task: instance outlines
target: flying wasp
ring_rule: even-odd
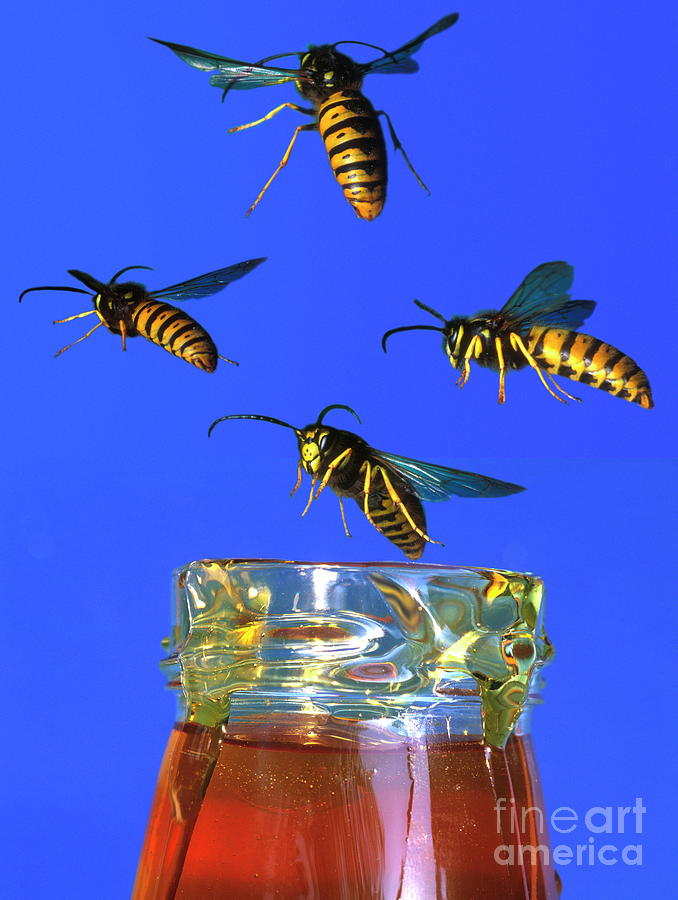
[[[140,336],[202,370],[213,373],[219,359],[237,365],[234,361],[221,356],[208,332],[190,316],[167,301],[181,301],[208,296],[220,291],[229,284],[245,275],[266,259],[259,258],[239,263],[160,290],[149,292],[144,285],[133,281],[118,283],[117,279],[126,272],[135,269],[151,269],[147,266],[128,266],[117,272],[107,284],[80,270],[67,270],[70,274],[93,292],[94,309],[59,320],[54,320],[54,324],[64,323],[93,314],[97,315],[99,322],[83,336],[58,351],[56,357],[88,337],[103,324],[110,332],[121,336],[123,351],[128,338]],[[33,291],[63,291],[89,294],[89,290],[68,286],[39,286],[24,290],[18,300]]]
[[[253,211],[277,175],[287,163],[300,131],[319,130],[335,177],[359,218],[371,221],[381,212],[386,198],[387,164],[385,144],[378,116],[385,117],[395,149],[401,151],[408,166],[423,188],[429,191],[412,165],[396,134],[388,114],[382,110],[377,111],[361,92],[362,80],[370,73],[414,73],[420,67],[411,57],[431,37],[451,27],[458,20],[458,13],[446,16],[396,51],[388,52],[377,46],[358,41],[340,41],[333,44],[311,45],[308,51],[272,55],[252,64],[209,53],[186,46],[150,38],[170,49],[186,63],[199,70],[211,72],[210,84],[224,90],[224,97],[230,89],[247,89],[293,82],[301,95],[312,104],[311,109],[288,102],[281,104],[259,119],[230,129],[232,133],[266,122],[286,107],[315,118],[313,122],[298,126],[278,166],[246,214]],[[362,44],[384,54],[369,63],[359,63],[337,50],[339,44]],[[299,56],[299,69],[274,68],[264,64],[286,56]]]
[[[443,347],[453,367],[462,370],[456,384],[462,387],[468,382],[472,362],[499,372],[499,404],[505,403],[505,378],[508,371],[531,366],[549,393],[559,401],[579,400],[557,384],[552,375],[559,375],[605,391],[648,409],[653,407],[651,389],[645,372],[629,357],[613,346],[576,330],[594,310],[595,302],[586,300],[570,300],[569,292],[575,270],[564,261],[543,263],[529,273],[501,309],[484,311],[469,317],[457,316],[447,320],[438,312],[415,299],[415,305],[443,321],[443,327],[416,325],[391,329],[383,335],[382,346],[385,352],[388,338],[399,331],[428,330],[443,332]]]
[[[380,533],[395,544],[411,559],[419,559],[427,542],[436,543],[427,533],[422,501],[444,501],[455,495],[462,497],[503,497],[525,489],[519,486],[485,476],[423,462],[374,449],[363,439],[354,433],[322,424],[324,417],[330,410],[343,409],[350,413],[360,422],[358,415],[351,407],[333,403],[322,410],[315,423],[299,428],[276,418],[259,415],[228,415],[215,420],[209,428],[208,436],[219,422],[231,419],[251,419],[269,422],[293,430],[297,436],[299,455],[296,483],[291,493],[291,497],[301,485],[303,470],[311,476],[310,492],[302,517],[328,485],[338,496],[345,533],[350,537],[342,501],[345,496],[354,499],[369,521]]]

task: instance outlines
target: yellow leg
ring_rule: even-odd
[[[99,322],[89,331],[83,336],[74,342],[62,348],[55,354],[55,358],[78,343],[84,340],[90,336],[95,330],[103,324],[103,322]]]
[[[239,363],[230,359],[226,358],[219,354],[217,354],[218,358],[225,362],[238,366],[239,366]]]
[[[317,491],[313,499],[317,499],[328,484],[332,474],[342,461],[349,458],[352,452],[352,448],[347,448],[330,463]]]
[[[122,350],[126,351],[126,347],[127,329],[125,322],[121,319],[119,322],[120,330],[122,341]]]
[[[556,399],[560,402],[567,403],[567,401],[555,393],[549,386],[540,368],[533,357],[527,349],[520,335],[511,332],[510,337],[510,342],[512,347],[519,350],[522,353],[529,364],[536,372],[547,391]]]
[[[228,133],[233,133],[253,127],[262,123],[270,119],[283,109],[288,108],[298,111],[305,114],[314,115],[314,109],[305,108],[293,103],[286,102],[273,109],[263,117],[257,120],[228,129]]]
[[[462,375],[457,380],[456,385],[463,389],[468,380],[470,375],[470,359],[479,354],[482,344],[478,335],[474,335],[469,343],[464,356]]]
[[[444,547],[443,543],[432,539],[416,525],[405,506],[400,499],[399,496],[393,487],[387,472],[383,467],[379,466],[375,468],[381,475],[385,486],[394,505],[398,508],[414,531],[421,537],[428,542],[434,543]]]
[[[506,398],[505,391],[505,375],[506,371],[502,345],[500,337],[495,337],[495,346],[497,354],[499,366],[499,376],[500,382],[498,400],[499,404],[503,404]]]
[[[297,127],[285,153],[278,166],[263,188],[258,195],[254,202],[248,210],[246,216],[250,215],[256,207],[275,178],[282,169],[286,166],[299,133],[305,130],[313,130],[318,126],[314,123],[303,125]]]
[[[347,537],[352,537],[347,525],[344,508],[343,506],[342,497],[338,496],[339,503],[341,512],[343,526]]]
[[[306,505],[301,515],[301,518],[305,516],[312,502],[316,483],[317,483],[317,476],[314,476],[312,479],[310,491],[308,500]]]
[[[377,527],[370,513],[368,504],[371,486],[371,465],[368,460],[365,463],[365,475],[363,489],[363,512],[368,520],[375,528]]]
[[[470,374],[470,365],[469,360],[465,358],[463,364],[463,368],[462,373],[454,384],[462,389],[467,382],[469,378]]]
[[[64,323],[96,313],[96,309],[92,309],[85,312],[80,313],[61,320],[53,320],[53,324],[59,324]]]
[[[556,382],[550,372],[546,371],[544,372],[556,390],[561,391],[565,396],[574,401],[578,402],[582,402],[581,398],[575,396],[570,394]]]
[[[293,497],[296,492],[300,486],[302,481],[302,464],[300,459],[298,463],[297,474],[297,479],[295,485],[290,493],[290,497]]]

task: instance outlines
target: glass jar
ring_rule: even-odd
[[[550,863],[545,811],[529,734],[529,721],[541,668],[553,652],[543,627],[543,586],[539,578],[502,571],[414,564],[322,564],[253,560],[212,560],[192,563],[176,572],[176,618],[163,667],[179,697],[179,716],[164,756],[132,900],[301,900],[550,900],[557,897],[555,872]]]

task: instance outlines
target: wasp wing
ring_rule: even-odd
[[[594,301],[570,301],[547,312],[539,312],[530,320],[529,325],[546,325],[574,330],[578,329],[594,310],[596,305]]]
[[[380,461],[386,464],[388,468],[394,469],[408,484],[412,492],[421,500],[435,502],[446,500],[451,496],[492,498],[510,495],[525,490],[520,486],[467,471],[452,469],[380,451],[374,451],[375,461]]]
[[[232,65],[227,67],[221,66],[219,72],[211,76],[209,80],[210,85],[226,90],[235,89],[245,90],[265,86],[281,84],[297,80],[305,80],[307,76],[301,71],[293,70],[275,69],[261,66],[238,63],[232,60]]]
[[[202,71],[215,72],[210,79],[210,84],[223,89],[248,89],[285,83],[304,77],[303,73],[297,70],[275,68],[236,60],[199,50],[188,46],[152,38],[150,39],[169,48],[181,59],[189,65]]]
[[[570,301],[569,291],[572,284],[574,273],[574,268],[562,260],[543,264],[537,267],[528,274],[500,311],[504,315],[519,326],[526,329],[534,325],[546,324],[574,329],[580,326],[585,319],[591,314],[595,306],[594,301]]]
[[[149,296],[155,299],[164,299],[172,301],[180,301],[208,296],[221,290],[234,281],[244,276],[265,260],[264,257],[243,262],[202,275],[190,280],[150,293]]]
[[[410,57],[418,51],[425,41],[455,24],[459,17],[458,12],[445,16],[417,37],[393,52],[385,55],[372,62],[363,65],[363,74],[374,73],[386,74],[397,73],[412,73],[418,71],[420,65]]]

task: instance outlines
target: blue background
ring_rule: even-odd
[[[538,572],[548,585],[548,629],[558,649],[534,732],[549,807],[627,806],[642,796],[647,810],[643,835],[611,836],[612,844],[644,843],[644,864],[562,868],[567,897],[649,898],[676,881],[672,844],[673,724],[674,492],[675,262],[671,239],[669,93],[672,58],[668,7],[602,2],[567,4],[477,2],[459,7],[460,22],[422,48],[416,76],[370,76],[364,92],[389,113],[411,158],[433,191],[428,198],[393,152],[385,213],[372,224],[358,221],[334,182],[318,136],[301,134],[292,159],[250,220],[242,218],[302,119],[289,109],[259,128],[230,136],[225,131],[297,96],[291,86],[231,94],[223,106],[204,76],[144,39],[150,35],[245,59],[351,37],[395,49],[455,7],[443,3],[338,5],[120,0],[115,4],[68,1],[16,4],[5,13],[3,66],[13,85],[4,112],[8,135],[2,145],[5,245],[3,328],[5,469],[3,694],[5,711],[2,897],[120,898],[130,891],[158,767],[174,711],[156,666],[169,624],[167,599],[171,569],[192,559],[215,556],[369,560],[398,558],[398,553],[350,506],[351,541],[344,537],[336,502],[329,492],[300,520],[304,497],[287,497],[295,476],[295,442],[290,432],[260,423],[224,423],[208,442],[206,428],[218,415],[257,412],[305,425],[328,403],[352,404],[364,421],[360,432],[373,446],[526,484],[528,492],[505,500],[428,505],[429,531],[447,547],[428,547],[423,561],[504,567]],[[449,315],[501,304],[532,266],[564,258],[576,266],[574,296],[599,301],[586,329],[630,354],[649,372],[657,408],[651,412],[568,381],[585,402],[563,406],[549,397],[531,371],[509,376],[507,405],[496,404],[497,375],[476,369],[462,393],[433,333],[399,335],[383,357],[378,341],[386,328],[428,321],[410,302],[414,296]],[[242,363],[208,376],[139,339],[127,352],[103,329],[56,361],[51,354],[92,326],[92,318],[54,327],[50,321],[87,309],[87,298],[72,294],[31,294],[20,307],[15,300],[25,286],[72,283],[64,270],[79,267],[104,280],[125,264],[152,265],[146,283],[155,289],[257,255],[270,260],[224,293],[186,306],[213,334],[222,353]],[[327,422],[352,429],[354,420],[339,411]]]

